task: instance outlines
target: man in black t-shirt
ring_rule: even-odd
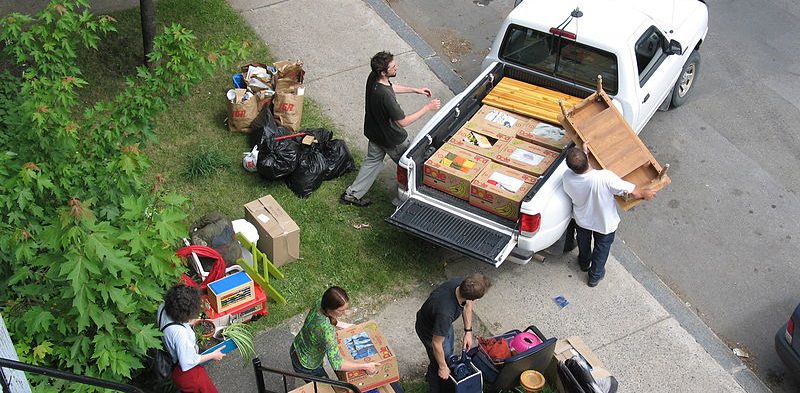
[[[452,325],[455,320],[462,316],[464,324],[464,348],[468,350],[472,347],[472,321],[473,301],[482,298],[491,285],[491,279],[479,273],[474,273],[464,278],[457,277],[445,282],[432,291],[428,298],[417,313],[415,327],[416,333],[425,347],[430,362],[427,370],[426,377],[431,393],[440,393],[451,372],[446,361],[453,353],[454,334]]]
[[[367,154],[353,184],[340,196],[340,203],[364,207],[372,202],[365,196],[382,169],[385,155],[389,155],[396,164],[408,146],[406,127],[420,118],[426,113],[439,109],[441,104],[439,99],[432,99],[416,112],[406,116],[396,99],[396,94],[415,93],[431,97],[431,90],[427,88],[413,88],[391,83],[390,79],[397,75],[397,65],[391,52],[381,51],[371,58],[371,72],[367,80],[365,94],[364,134],[369,141]]]

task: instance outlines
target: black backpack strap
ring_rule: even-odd
[[[181,323],[175,322],[173,321],[160,328],[160,331],[163,333],[166,329],[167,328],[174,325],[182,325]],[[157,321],[159,326],[160,326],[161,318],[164,312],[164,308],[162,308]]]

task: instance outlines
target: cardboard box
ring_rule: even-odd
[[[333,386],[328,384],[322,383],[316,383],[316,390],[315,392],[314,382],[310,382],[293,390],[289,391],[289,393],[337,393],[344,392],[344,389],[339,389],[335,390]]]
[[[494,157],[506,145],[513,139],[513,136],[501,133],[485,133],[471,130],[465,127],[463,127],[458,131],[449,139],[448,143],[459,147],[469,151],[474,152],[489,158]]]
[[[562,127],[531,119],[516,134],[517,138],[533,143],[558,152],[562,151],[571,140]]]
[[[559,153],[531,143],[515,138],[500,151],[494,158],[495,161],[510,167],[535,176],[541,176],[544,172],[554,161],[559,155]]]
[[[440,190],[464,200],[469,200],[470,183],[491,160],[479,154],[446,143],[425,162],[423,184]]]
[[[469,200],[470,204],[497,215],[512,220],[517,220],[519,213],[520,203],[537,181],[537,177],[493,162],[486,166],[483,170],[471,183]]]
[[[314,389],[314,383],[311,382],[292,390],[288,393],[352,393],[350,390],[339,387],[335,387],[332,385],[321,383],[317,383],[316,392]],[[395,393],[395,390],[389,385],[385,385],[367,392],[375,393]],[[363,390],[362,393],[368,393]]]
[[[337,338],[340,353],[345,360],[359,362],[378,362],[377,373],[373,375],[368,374],[362,370],[356,371],[336,371],[339,379],[357,386],[362,392],[392,383],[399,380],[399,372],[397,358],[390,348],[386,339],[375,322],[371,320],[361,324],[337,331]]]
[[[579,336],[573,336],[566,339],[557,341],[554,352],[554,360],[562,362],[576,355],[580,356],[588,363],[591,368],[591,374],[596,378],[606,377],[611,375],[602,362],[583,341]]]
[[[469,121],[464,126],[471,130],[486,133],[492,132],[496,134],[499,133],[509,135],[513,137],[521,130],[525,130],[525,125],[531,120],[529,117],[501,109],[488,105],[483,105]]]
[[[254,225],[258,231],[259,237],[257,244],[258,249],[265,253],[275,266],[281,266],[299,258],[299,227],[271,195],[267,195],[244,205],[246,220]]]

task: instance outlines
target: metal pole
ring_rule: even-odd
[[[4,373],[2,368],[0,368],[0,384],[2,385],[3,393],[11,393],[10,387],[8,381],[6,380],[5,373]]]
[[[136,387],[115,382],[100,379],[83,375],[79,375],[64,371],[20,362],[4,358],[0,358],[0,367],[4,367],[44,375],[50,377],[67,380],[100,387],[117,390],[122,392],[137,393],[143,393],[143,391]]]
[[[260,393],[266,393],[266,389],[263,378],[263,375],[260,358],[256,357],[252,361],[256,378],[257,392]]]

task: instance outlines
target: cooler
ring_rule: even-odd
[[[522,353],[519,353],[508,358],[493,361],[486,352],[479,345],[471,349],[468,354],[472,358],[472,362],[482,373],[486,392],[494,392],[511,389],[519,385],[519,377],[524,370],[533,370],[544,372],[552,360],[555,346],[557,341],[555,337],[547,338],[534,326],[530,326],[523,331],[530,332],[541,338],[542,343],[535,346]],[[504,338],[510,342],[516,335],[523,332],[517,330],[512,330],[494,338]]]

